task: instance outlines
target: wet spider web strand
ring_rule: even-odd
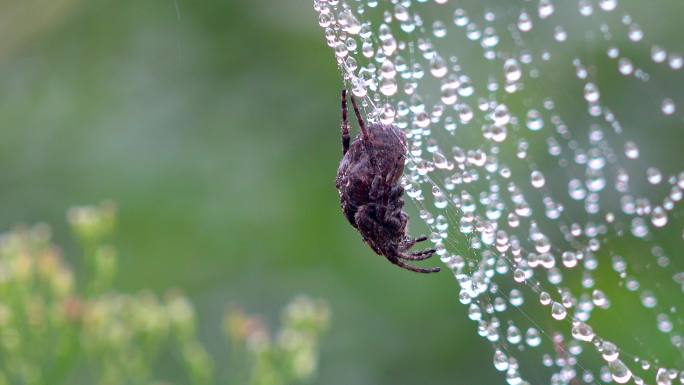
[[[538,20],[532,21],[529,2],[501,6],[491,2],[473,12],[483,14],[476,24],[459,2],[453,11],[453,25],[465,32],[466,41],[481,49],[479,65],[487,68],[485,80],[464,72],[452,46],[436,50],[430,39],[438,40],[454,33],[440,19],[432,22],[432,35],[426,30],[425,21],[448,2],[354,2],[354,9],[342,1],[320,1],[315,3],[329,45],[334,48],[340,68],[356,96],[365,97],[374,110],[368,115],[406,130],[410,143],[406,186],[408,195],[419,204],[422,217],[434,232],[432,238],[444,262],[453,269],[461,287],[461,301],[469,305],[470,318],[479,321],[478,332],[497,346],[493,366],[505,372],[508,383],[522,383],[517,364],[503,340],[514,346],[536,348],[539,333],[548,335],[524,310],[518,309],[535,328],[523,346],[513,331],[517,328],[505,306],[507,300],[516,308],[523,297],[519,289],[511,289],[509,297],[501,292],[495,278],[501,279],[501,287],[516,282],[536,295],[543,306],[551,307],[551,318],[565,324],[570,331],[567,344],[562,333],[552,333],[553,347],[547,351],[556,352],[556,360],[544,352],[542,364],[561,368],[552,374],[551,383],[566,383],[578,379],[591,384],[596,376],[575,361],[583,353],[578,341],[593,342],[606,364],[598,369],[601,382],[643,382],[617,356],[628,357],[646,373],[652,370],[659,385],[675,379],[677,372],[661,366],[653,354],[630,355],[597,336],[586,322],[595,308],[609,309],[610,302],[592,275],[599,265],[597,256],[612,230],[618,238],[626,236],[623,224],[613,211],[600,206],[599,201],[606,185],[605,166],[616,175],[616,191],[622,194],[618,214],[632,215],[630,226],[632,236],[648,240],[660,267],[667,267],[668,260],[646,226],[644,217],[650,214],[653,227],[665,227],[668,210],[674,219],[680,217],[674,206],[680,199],[684,175],[667,177],[672,188],[661,206],[651,206],[647,199],[629,196],[625,172],[610,143],[623,143],[627,159],[639,159],[637,144],[622,139],[623,128],[613,112],[603,106],[593,56],[572,55],[572,62],[590,116],[587,149],[555,110],[557,106],[577,106],[578,100],[567,90],[560,104],[554,97],[528,93],[522,102],[514,97],[536,87],[542,75],[552,72],[542,66],[553,57],[554,49],[530,45],[521,37],[532,30],[539,31],[552,14],[570,15],[569,3],[557,4],[542,0],[537,4]],[[545,132],[548,152],[558,160],[572,200],[584,202],[584,218],[573,218],[564,213],[563,195],[551,190],[543,172],[530,154],[543,145],[528,133]],[[605,45],[608,58],[617,60],[619,73],[646,82],[651,78],[626,55],[621,56],[608,24],[602,19],[590,23],[580,41],[594,46]],[[675,333],[664,309],[650,291],[640,291],[639,281],[626,275],[626,261],[609,244],[607,248],[619,280],[618,285],[639,293],[645,308],[658,308],[658,329],[670,335],[673,346],[681,348],[681,337]],[[587,1],[576,2],[576,10],[582,19],[599,12],[616,15],[617,1],[600,1],[598,7]],[[568,272],[582,263],[581,294],[573,296],[556,262],[557,255]],[[651,59],[676,71],[681,67],[681,56],[651,44]],[[643,31],[626,12],[615,25],[624,25],[628,39],[637,43],[645,41]],[[553,24],[553,42],[567,42],[570,28]],[[661,107],[663,115],[676,116],[674,100],[664,97]],[[647,168],[648,182],[656,186],[664,179],[659,169]],[[505,225],[497,221],[507,210],[495,207],[502,204],[502,190],[511,202]],[[549,291],[534,276],[535,267],[547,270]],[[427,207],[421,188],[426,187],[433,193],[427,200],[439,211],[435,217]],[[506,340],[497,328],[504,314],[509,318]],[[510,33],[511,52],[501,48],[507,35],[498,35],[497,27]],[[496,209],[478,216],[478,202]],[[503,160],[505,152],[516,153],[506,162],[523,161],[508,167]],[[449,158],[439,147],[456,143]],[[513,15],[518,19],[499,26],[497,21]],[[478,182],[481,168],[490,187]],[[482,123],[482,132],[472,132],[473,122]],[[541,200],[545,216],[531,205]],[[547,121],[556,129],[550,134],[543,128]],[[527,234],[519,226],[530,217]],[[681,273],[675,273],[672,279],[681,286]],[[456,120],[447,114],[450,105],[457,114]],[[575,154],[568,159],[559,155],[563,150]],[[550,291],[559,294],[561,301],[552,301]],[[379,16],[371,16],[371,9],[384,10]],[[528,174],[532,190],[522,182]],[[555,76],[547,76],[543,81],[555,83]],[[433,159],[422,159],[424,148]],[[431,112],[423,99],[434,102]],[[448,136],[435,130],[442,125]],[[484,82],[487,92],[475,87]],[[472,96],[481,95],[473,107]],[[574,310],[572,323],[566,315]],[[503,71],[503,82],[495,80]],[[640,349],[645,344],[635,337]],[[483,311],[491,317],[482,320]],[[653,273],[648,263],[645,272]],[[575,365],[584,371],[576,374]],[[614,139],[605,139],[611,131]],[[531,36],[548,36],[542,32]],[[674,312],[679,326],[681,318]],[[642,357],[648,356],[655,366]],[[541,60],[532,60],[537,53]]]

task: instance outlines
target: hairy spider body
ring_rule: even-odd
[[[350,97],[361,131],[350,144],[349,126],[347,118],[346,90],[342,90],[342,132],[343,156],[337,172],[336,185],[339,194],[342,211],[352,226],[358,230],[364,240],[377,254],[385,257],[392,263],[407,270],[423,273],[437,272],[440,268],[422,268],[407,264],[405,260],[422,260],[431,257],[436,250],[432,249],[415,252],[408,251],[415,243],[423,241],[428,237],[411,238],[407,234],[408,215],[402,210],[404,203],[402,196],[404,191],[399,182],[404,169],[406,149],[406,141],[404,133],[394,125],[371,124],[367,127],[362,118],[354,97]]]

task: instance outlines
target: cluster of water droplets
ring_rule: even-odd
[[[677,107],[682,81],[684,57],[668,39],[653,42],[635,16],[648,7],[643,1],[609,0],[459,0],[313,0],[318,20],[348,87],[362,102],[368,120],[395,125],[406,132],[408,160],[403,183],[407,196],[417,203],[420,218],[428,225],[440,259],[450,268],[460,287],[458,297],[482,337],[494,345],[493,365],[511,385],[535,383],[568,384],[588,383],[684,384],[684,319],[681,315],[684,275],[681,259],[684,173],[684,120]]]

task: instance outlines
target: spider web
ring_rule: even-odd
[[[502,1],[454,0],[313,0],[327,44],[333,51],[347,87],[362,100],[369,119],[394,124],[407,133],[409,157],[402,185],[432,232],[431,238],[443,263],[452,271],[459,286],[459,298],[481,337],[493,345],[493,365],[511,385],[535,383],[568,384],[629,383],[684,384],[684,320],[681,311],[684,276],[681,259],[684,174],[682,99],[682,78],[681,29],[673,15],[682,14],[684,5],[667,1],[567,0]]]

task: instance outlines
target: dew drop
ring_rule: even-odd
[[[637,159],[639,156],[639,150],[637,146],[634,142],[629,141],[625,143],[625,155],[630,159]]]
[[[639,25],[635,24],[631,24],[629,27],[628,36],[629,39],[635,42],[642,40],[644,36],[643,30],[641,29]]]
[[[526,333],[525,336],[525,342],[531,347],[535,347],[540,345],[542,340],[540,335],[536,328],[529,328]]]
[[[494,366],[498,371],[505,371],[509,368],[509,364],[508,359],[504,353],[500,350],[496,349],[493,360]]]
[[[665,210],[661,207],[660,206],[656,206],[653,210],[651,216],[651,221],[654,226],[659,227],[663,227],[667,224],[668,220],[667,214]]]
[[[599,5],[601,9],[608,12],[614,10],[617,6],[617,0],[600,0]]]
[[[447,33],[447,29],[445,24],[441,21],[435,21],[433,24],[433,35],[438,38],[442,38],[445,37]]]
[[[527,116],[526,124],[527,128],[533,131],[537,131],[541,130],[544,126],[544,122],[541,115],[537,110],[532,109],[528,111]]]
[[[618,68],[619,72],[623,75],[629,75],[633,73],[634,67],[630,59],[626,58],[623,57],[618,60]]]
[[[587,83],[584,88],[584,97],[587,102],[594,103],[598,101],[600,96],[599,90],[598,89],[594,83]]]
[[[568,35],[565,29],[561,26],[558,26],[554,27],[554,39],[559,42],[563,42],[567,40],[568,36]]]
[[[651,59],[656,63],[661,63],[665,61],[667,57],[667,51],[661,47],[657,45],[653,45],[651,48]]]
[[[543,187],[545,184],[545,180],[544,175],[539,171],[535,170],[531,172],[531,184],[533,187],[538,189]]]
[[[456,26],[463,27],[467,25],[468,25],[469,21],[466,11],[460,8],[459,8],[454,11],[454,23]]]
[[[611,374],[612,379],[617,383],[622,384],[626,383],[632,378],[632,374],[628,367],[624,363],[618,359],[609,362],[608,366]]]
[[[571,332],[573,337],[576,339],[587,342],[591,342],[595,335],[591,327],[585,323],[576,321],[573,326]]]
[[[516,59],[508,58],[504,63],[504,74],[507,82],[515,82],[521,79],[522,72],[519,64]]]
[[[396,93],[398,88],[396,80],[393,78],[385,78],[380,81],[380,91],[383,95],[387,96],[391,96],[395,94]]]
[[[565,308],[561,303],[557,302],[553,302],[552,307],[551,314],[553,318],[557,320],[562,320],[566,318],[567,312]]]
[[[438,55],[434,55],[430,63],[430,72],[434,77],[439,78],[443,77],[448,73],[448,68],[445,61],[442,57]]]
[[[661,111],[666,115],[671,115],[676,111],[676,107],[673,100],[669,98],[667,98],[662,101],[661,106]]]
[[[641,295],[641,301],[643,306],[647,308],[652,308],[656,306],[657,302],[657,300],[655,296],[652,292],[648,291],[644,291]]]
[[[605,361],[611,362],[617,360],[619,356],[619,351],[616,346],[616,345],[611,342],[607,341],[602,341],[600,347],[600,351],[602,356]]]
[[[541,20],[549,17],[550,16],[554,13],[555,8],[551,0],[540,0],[538,6],[538,14]]]
[[[519,16],[517,25],[519,30],[523,32],[528,32],[532,29],[533,25],[532,21],[528,13],[524,11],[519,15]]]
[[[662,180],[662,175],[660,171],[657,168],[653,167],[649,167],[646,172],[647,174],[647,178],[649,183],[655,185],[655,184],[659,184]]]
[[[684,64],[684,59],[681,55],[677,54],[670,54],[669,57],[668,64],[672,70],[677,70],[681,69]]]

